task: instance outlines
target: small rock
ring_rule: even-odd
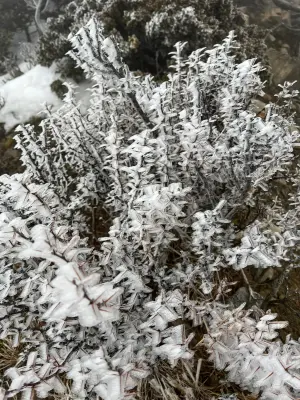
[[[269,34],[267,38],[268,38],[269,41],[274,42],[276,41],[276,39],[273,35]]]
[[[259,283],[263,283],[267,281],[269,281],[273,279],[275,274],[273,268],[267,268],[264,272],[259,279]]]
[[[266,107],[266,103],[263,102],[257,99],[253,99],[251,102],[250,109],[252,112],[256,114],[260,112]]]
[[[281,47],[280,52],[280,54],[285,56],[289,56],[289,50],[285,47]]]
[[[230,302],[234,307],[239,307],[241,304],[246,303],[248,302],[249,298],[249,292],[247,288],[246,287],[242,287],[238,289],[235,294],[231,297]]]

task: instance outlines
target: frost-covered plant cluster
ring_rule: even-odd
[[[43,65],[50,65],[64,56],[70,44],[67,38],[69,33],[73,34],[94,15],[102,21],[106,35],[114,34],[117,39],[122,55],[131,69],[154,74],[160,77],[167,73],[170,52],[177,41],[187,41],[184,51],[185,55],[198,48],[206,47],[210,48],[215,44],[220,42],[231,30],[235,30],[236,34],[241,45],[237,53],[240,60],[255,57],[261,60],[267,60],[264,39],[266,33],[255,25],[249,25],[244,15],[234,4],[233,0],[137,0],[69,0],[68,4],[55,16],[48,20],[48,28],[39,43],[39,62]],[[69,60],[64,66],[64,71],[71,75],[75,72]]]
[[[22,345],[18,361],[4,373],[2,398],[10,398],[21,392],[24,399],[44,398],[53,393],[63,394],[70,380],[73,399],[119,400],[134,397],[137,383],[151,374],[151,369],[162,358],[174,365],[181,359],[188,360],[194,356],[191,347],[193,333],[185,334],[185,328],[204,324],[208,331],[205,341],[218,368],[230,368],[230,378],[250,390],[270,372],[271,364],[265,364],[264,357],[274,360],[274,377],[263,381],[265,398],[271,399],[271,389],[286,392],[286,384],[298,389],[297,379],[293,374],[297,367],[294,347],[272,342],[275,330],[283,323],[271,324],[269,315],[256,322],[240,309],[231,311],[219,304],[228,288],[216,284],[214,272],[231,266],[237,270],[249,265],[263,268],[271,265],[284,266],[298,238],[297,226],[287,222],[298,218],[277,203],[275,208],[267,208],[264,215],[247,226],[239,240],[233,217],[243,204],[249,207],[263,201],[265,192],[272,189],[274,179],[289,172],[299,134],[292,129],[292,120],[285,116],[282,102],[289,101],[290,92],[285,86],[278,104],[269,106],[264,119],[255,115],[250,108],[251,99],[263,89],[259,74],[261,67],[253,61],[235,62],[234,52],[237,47],[233,33],[211,50],[196,50],[186,60],[182,56],[184,44],[178,43],[172,55],[172,71],[165,82],[159,85],[149,76],[141,78],[134,75],[122,61],[113,38],[104,37],[100,24],[94,18],[72,38],[73,50],[70,55],[94,82],[91,104],[86,114],[82,114],[70,87],[63,108],[43,121],[39,134],[29,125],[18,128],[17,147],[21,150],[25,173],[0,177],[1,212],[0,217],[0,339],[10,339],[14,346]],[[108,232],[99,238],[96,228],[105,212],[110,218]],[[270,227],[271,221],[279,227],[275,232]],[[282,361],[285,375],[278,366]]]
[[[288,400],[299,397],[300,387],[299,368],[300,342],[292,339],[288,336],[284,344],[280,340],[274,341],[278,336],[277,330],[287,327],[287,322],[275,321],[276,314],[267,313],[258,319],[251,317],[252,310],[246,311],[240,307],[232,311],[214,307],[212,313],[209,327],[204,339],[205,344],[217,368],[228,371],[228,380],[237,383],[240,387],[256,394],[263,399],[277,399]]]

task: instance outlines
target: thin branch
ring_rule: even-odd
[[[281,8],[287,11],[292,11],[300,13],[300,6],[297,6],[293,4],[290,3],[292,2],[285,0],[273,0],[273,3],[280,8]]]

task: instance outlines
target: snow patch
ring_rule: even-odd
[[[19,67],[20,70],[23,74],[30,71],[30,70],[34,68],[31,64],[32,63],[24,61],[20,63],[18,67]]]
[[[4,100],[5,104],[3,108],[0,111],[0,122],[5,124],[5,129],[8,130],[19,124],[27,121],[32,117],[37,115],[43,111],[46,104],[56,109],[63,103],[61,101],[51,89],[51,83],[60,77],[55,71],[54,67],[49,68],[38,65],[21,76],[7,82],[0,89],[0,97]]]

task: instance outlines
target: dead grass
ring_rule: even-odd
[[[16,365],[18,361],[19,357],[20,354],[23,348],[22,344],[17,346],[18,347],[13,347],[13,345],[11,341],[7,339],[0,341],[0,375],[2,375],[4,371]]]
[[[235,394],[239,400],[256,400],[258,398],[242,391],[235,385],[227,381],[225,373],[215,370],[214,365],[207,360],[207,355],[204,349],[198,346],[196,349],[196,355],[194,361],[179,361],[176,367],[172,368],[167,362],[160,362],[154,369],[152,376],[146,380],[142,381],[138,387],[137,396],[137,400],[217,400],[220,396],[225,395]]]
[[[159,363],[154,369],[150,379],[144,380],[138,385],[136,400],[217,400],[219,396],[226,394],[235,394],[239,400],[257,400],[257,398],[245,392],[240,391],[237,386],[228,382],[225,373],[215,370],[213,364],[207,360],[207,354],[202,346],[197,345],[195,348],[195,357],[193,361],[180,361],[173,369],[169,363],[164,361]],[[0,375],[9,368],[16,365],[23,346],[13,347],[9,340],[4,340],[0,342]],[[71,393],[71,381],[62,376],[62,381],[66,387],[66,392],[60,395],[56,394],[51,394],[46,400],[73,400]],[[203,335],[203,332],[198,332],[197,339]],[[13,399],[21,399],[19,395]]]

